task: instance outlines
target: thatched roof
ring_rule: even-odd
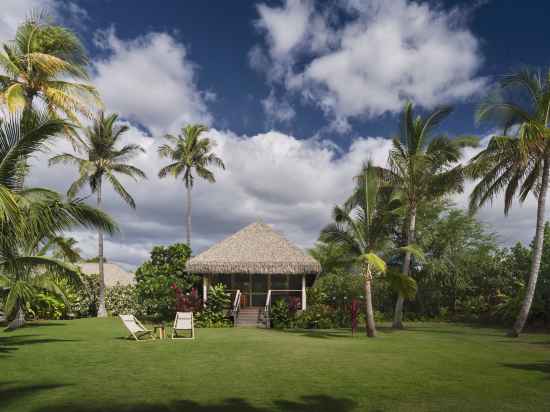
[[[104,278],[106,287],[111,287],[117,285],[123,286],[135,284],[134,274],[126,271],[117,265],[112,263],[104,263]],[[99,274],[99,263],[79,263],[77,264],[81,269],[84,274]]]
[[[321,268],[319,263],[266,224],[262,223],[255,223],[248,226],[189,260],[186,267],[187,271],[199,274],[220,274],[241,273],[264,274],[318,274]]]

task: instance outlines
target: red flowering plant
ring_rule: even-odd
[[[203,305],[201,297],[200,297],[196,288],[192,288],[190,293],[183,293],[179,287],[175,283],[170,286],[174,290],[176,297],[176,311],[181,312],[196,312],[200,311]]]

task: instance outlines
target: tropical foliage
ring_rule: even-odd
[[[184,293],[188,293],[195,287],[199,286],[200,277],[189,274],[183,269],[192,252],[186,244],[175,244],[170,246],[157,246],[152,249],[150,259],[142,264],[135,272],[136,281],[137,297],[142,313],[151,319],[166,320],[174,317],[176,308],[176,294],[174,286]]]
[[[99,229],[111,233],[115,230],[115,225],[106,214],[87,205],[78,199],[65,200],[58,194],[52,191],[40,188],[28,188],[23,186],[23,178],[26,171],[27,160],[48,140],[62,133],[67,125],[64,121],[51,119],[45,114],[28,111],[21,115],[15,115],[0,122],[0,185],[3,196],[1,203],[4,211],[0,227],[0,281],[7,294],[4,303],[4,310],[13,321],[9,327],[14,328],[21,326],[24,322],[24,309],[41,291],[47,291],[64,298],[63,292],[59,286],[59,279],[74,284],[79,283],[78,270],[68,262],[44,255],[44,247],[54,238],[64,231],[76,226]]]

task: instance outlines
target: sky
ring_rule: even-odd
[[[217,184],[197,181],[193,191],[193,249],[196,253],[250,223],[261,220],[274,226],[303,248],[311,247],[321,228],[329,222],[331,209],[350,195],[353,177],[368,158],[380,166],[386,163],[390,140],[398,131],[399,113],[406,100],[413,100],[421,112],[445,103],[455,108],[438,132],[451,136],[476,135],[486,139],[493,131],[489,125],[478,125],[473,118],[477,104],[503,74],[525,66],[545,68],[550,65],[546,43],[550,30],[544,17],[550,13],[550,3],[532,0],[520,2],[510,0],[466,1],[353,0],[220,1],[38,0],[2,0],[0,19],[0,42],[11,40],[17,26],[32,10],[47,9],[52,19],[75,30],[89,51],[91,82],[98,88],[108,111],[117,113],[131,128],[123,140],[142,145],[147,151],[132,162],[148,174],[148,181],[124,181],[138,207],[132,211],[110,190],[106,190],[104,207],[118,222],[122,231],[105,242],[106,258],[132,269],[147,259],[153,245],[174,243],[185,239],[185,189],[181,180],[157,178],[158,170],[166,163],[156,154],[166,132],[176,134],[185,123],[203,123],[210,128],[208,135],[216,141],[215,150],[228,168],[216,171]],[[483,208],[477,215],[505,246],[519,241],[529,242],[534,233],[535,199],[514,206],[508,217],[503,216],[502,200],[496,199],[491,207]],[[30,184],[66,191],[76,172],[68,167],[47,167],[47,157],[72,149],[61,139],[33,161]],[[96,256],[96,236],[93,232],[74,231],[85,256]],[[457,207],[465,207],[473,183],[468,184],[464,193],[453,197]],[[465,158],[476,153],[470,149]]]

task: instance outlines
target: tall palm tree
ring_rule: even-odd
[[[377,336],[372,301],[372,286],[373,274],[386,272],[386,263],[379,255],[385,250],[391,225],[391,210],[396,207],[392,194],[392,188],[384,185],[377,169],[369,163],[363,166],[361,173],[356,178],[356,186],[353,194],[343,206],[335,206],[333,213],[334,223],[330,224],[321,231],[321,239],[328,242],[332,242],[346,248],[349,254],[354,257],[362,272],[364,279],[366,318],[366,332],[369,337]]]
[[[214,142],[208,137],[201,138],[201,134],[208,131],[207,127],[202,125],[188,125],[181,129],[181,133],[177,137],[169,134],[164,136],[171,144],[164,144],[159,147],[158,152],[160,157],[170,159],[171,163],[161,169],[158,174],[161,179],[169,175],[176,178],[183,174],[183,179],[187,192],[187,245],[191,247],[191,209],[192,205],[191,192],[194,182],[194,172],[200,177],[211,183],[216,182],[214,174],[208,167],[215,166],[225,170],[224,162],[211,151],[214,146]]]
[[[77,225],[102,229],[111,233],[117,228],[107,215],[77,200],[66,202],[56,193],[45,189],[24,187],[22,173],[27,170],[18,166],[39,150],[48,139],[63,132],[66,126],[65,122],[51,119],[40,113],[26,112],[22,115],[16,115],[0,121],[0,189],[15,205],[8,215],[3,215],[0,219],[0,286],[9,291],[3,307],[9,318],[15,317],[8,327],[12,329],[25,324],[24,307],[38,290],[46,290],[59,294],[58,280],[62,278],[78,281],[76,268],[69,264],[54,258],[43,256],[38,253],[39,247],[45,240]],[[0,205],[6,200],[0,199]]]
[[[550,70],[547,75],[525,69],[504,77],[500,83],[495,94],[489,97],[478,109],[477,116],[480,121],[487,121],[502,128],[503,133],[492,138],[487,147],[474,158],[469,166],[472,177],[481,179],[470,195],[470,209],[474,211],[504,191],[504,213],[507,215],[517,194],[522,203],[531,192],[537,199],[536,228],[534,242],[534,246],[527,288],[519,314],[510,335],[517,337],[523,329],[529,314],[534,295],[540,267],[543,245],[545,212],[550,170]]]
[[[389,169],[386,174],[390,182],[400,189],[405,218],[404,235],[406,245],[414,247],[416,240],[416,222],[418,207],[449,194],[463,191],[464,176],[462,166],[455,164],[461,159],[463,147],[477,145],[478,139],[471,137],[451,139],[445,136],[434,135],[435,130],[446,117],[450,114],[452,109],[448,107],[438,108],[424,116],[414,116],[414,108],[412,103],[406,103],[402,114],[399,137],[393,140],[393,146],[390,152],[388,161]],[[402,328],[403,305],[406,297],[400,292],[395,305],[393,328]],[[402,268],[403,275],[409,276],[411,267],[412,255],[412,248],[406,248]]]
[[[61,163],[71,163],[77,166],[79,171],[79,176],[72,184],[67,193],[70,198],[74,198],[86,184],[97,197],[97,206],[101,210],[103,181],[106,180],[120,197],[132,208],[136,207],[134,200],[118,179],[116,175],[124,175],[132,178],[136,181],[140,178],[146,178],[145,172],[127,162],[145,149],[135,144],[127,144],[119,147],[119,140],[129,128],[125,125],[116,125],[118,115],[114,114],[107,116],[101,111],[94,121],[92,126],[86,128],[80,147],[81,151],[85,156],[80,158],[77,154],[64,153],[50,158],[50,165]],[[98,318],[107,316],[105,305],[105,293],[103,247],[103,233],[100,229],[98,233],[98,250],[100,286],[98,308]]]
[[[31,108],[35,99],[42,101],[52,117],[61,112],[74,123],[78,123],[77,113],[89,115],[89,105],[101,105],[97,90],[92,85],[82,82],[88,80],[87,66],[88,59],[83,45],[72,31],[64,27],[46,23],[44,15],[32,16],[19,26],[13,41],[4,45],[0,54],[0,100],[6,104],[10,112]]]

